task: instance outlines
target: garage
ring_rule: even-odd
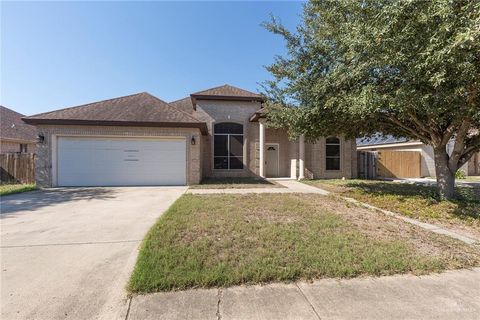
[[[122,138],[100,137],[57,137],[56,155],[57,186],[138,186],[161,185],[186,185],[186,142],[185,137],[174,138],[170,137],[160,138]]]

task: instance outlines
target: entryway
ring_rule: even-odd
[[[279,144],[277,143],[267,143],[265,144],[266,160],[266,177],[278,177],[279,175]]]

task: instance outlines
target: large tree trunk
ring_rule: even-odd
[[[455,194],[455,179],[456,167],[453,171],[449,166],[449,157],[445,146],[440,147],[434,148],[434,155],[436,174],[437,187],[439,194],[442,199],[450,199],[454,198]]]

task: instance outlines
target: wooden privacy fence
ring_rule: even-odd
[[[370,151],[358,151],[357,155],[358,165],[358,172],[359,178],[366,179],[376,179],[377,175],[377,153]]]
[[[421,153],[416,151],[378,151],[377,162],[377,176],[389,178],[417,178],[421,177]]]
[[[10,154],[0,154],[0,181],[3,183],[35,183],[35,154],[18,154],[12,153]]]

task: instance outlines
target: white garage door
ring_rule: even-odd
[[[170,138],[160,139],[120,138],[94,138],[72,137],[59,137],[57,141],[57,186],[114,186],[145,185],[186,185],[186,143],[184,138],[174,139]]]

